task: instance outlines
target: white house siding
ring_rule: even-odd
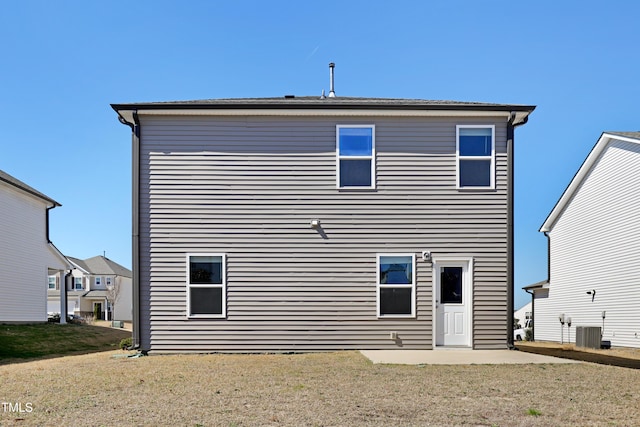
[[[0,259],[0,322],[41,322],[47,320],[47,287],[48,267],[58,265],[47,245],[46,236],[46,203],[40,199],[14,189],[4,183],[0,183]]]
[[[611,340],[613,346],[640,347],[640,222],[638,218],[640,203],[640,144],[618,141],[613,141],[605,150],[550,232],[551,244],[551,277],[549,298],[535,300],[535,339],[541,340],[561,341],[559,317],[560,312],[572,318],[571,339],[575,341],[575,326],[602,326],[601,311],[606,311],[604,339]],[[586,292],[594,289],[596,293],[594,300]],[[565,326],[564,340],[568,332]]]
[[[131,321],[132,319],[132,278],[118,276],[114,280],[120,281],[120,291],[118,299],[115,305],[114,316],[114,320]]]
[[[360,118],[192,117],[159,118],[141,115],[141,169],[140,232],[141,336],[142,348],[157,352],[264,351],[399,348],[432,349],[432,264],[419,259],[423,249],[438,255],[474,257],[473,342],[475,349],[506,348],[506,219],[506,122],[503,118],[453,119],[364,117]],[[227,319],[208,320],[186,319],[186,253],[227,253]],[[456,191],[456,124],[495,124],[497,149],[496,191]],[[415,319],[378,319],[376,315],[376,253],[415,253],[417,258],[417,315]],[[336,190],[336,124],[375,124],[377,190],[352,191]],[[310,227],[310,220],[319,218],[326,238]],[[389,331],[398,331],[399,343],[389,339]]]

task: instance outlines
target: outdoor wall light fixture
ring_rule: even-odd
[[[596,294],[596,290],[594,289],[590,291],[585,292],[588,294],[586,295],[591,295],[592,297],[592,301],[593,303]]]
[[[316,219],[312,219],[310,223],[311,227],[315,229],[320,228],[320,220]]]

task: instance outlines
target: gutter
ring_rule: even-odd
[[[140,161],[140,124],[137,110],[134,110],[132,114],[133,122],[127,121],[116,108],[115,110],[121,123],[130,127],[132,132],[132,281],[133,317],[132,321],[133,327],[133,349],[139,349],[141,345],[140,304],[140,275],[139,262],[140,240],[139,227],[140,223],[139,218],[139,207],[140,185],[139,181]]]
[[[508,178],[507,189],[507,333],[507,347],[512,350],[515,349],[513,333],[514,309],[514,205],[514,164],[515,160],[514,153],[514,133],[515,127],[523,125],[528,122],[528,116],[524,117],[521,121],[516,122],[516,112],[512,111],[507,122],[507,174]]]

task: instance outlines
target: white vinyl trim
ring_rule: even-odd
[[[187,309],[186,314],[189,319],[225,318],[226,318],[226,253],[186,253],[186,280],[187,296],[186,305]],[[190,269],[190,258],[195,256],[202,257],[221,257],[222,261],[221,272],[221,284],[191,284],[190,281],[191,274]],[[221,295],[222,301],[222,314],[191,314],[190,300],[191,288],[220,288],[222,291]]]
[[[438,332],[437,306],[436,295],[438,295],[438,287],[440,284],[439,270],[443,267],[447,267],[451,266],[458,267],[463,267],[463,304],[465,305],[466,325],[468,336],[466,345],[473,348],[473,287],[474,279],[473,275],[474,267],[474,261],[473,257],[440,256],[432,258],[433,295],[432,302],[433,324],[433,338],[432,345],[434,349],[437,347],[436,341]]]
[[[376,162],[375,129],[375,125],[371,124],[365,125],[357,125],[341,124],[336,126],[336,186],[338,189],[357,190],[368,190],[376,188]],[[372,150],[371,155],[363,156],[341,156],[339,151],[340,145],[340,130],[344,128],[360,128],[371,129],[372,133]],[[340,160],[344,160],[371,160],[371,186],[340,186]]]
[[[378,253],[376,256],[376,293],[377,315],[378,318],[416,318],[416,260],[415,253]],[[380,271],[380,259],[385,256],[394,257],[411,257],[412,263],[412,283],[408,284],[381,284]],[[380,291],[381,288],[411,288],[411,313],[407,314],[402,314],[382,315],[380,312],[380,302],[381,298]]]
[[[456,125],[456,188],[462,190],[490,190],[495,189],[495,152],[496,140],[495,125]],[[460,156],[460,129],[464,129],[462,128],[491,129],[492,139],[491,156]],[[490,182],[489,186],[461,186],[460,181],[460,160],[480,161],[485,160],[490,160]]]

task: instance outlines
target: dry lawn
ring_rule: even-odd
[[[526,426],[557,426],[640,425],[640,370],[584,363],[565,365],[500,365],[412,366],[374,365],[357,352],[287,355],[192,355],[113,358],[126,353],[113,351],[0,366],[0,402],[20,403],[23,410],[31,406],[32,412],[8,412],[0,406],[0,425],[154,425],[170,426],[409,426],[413,425]]]

